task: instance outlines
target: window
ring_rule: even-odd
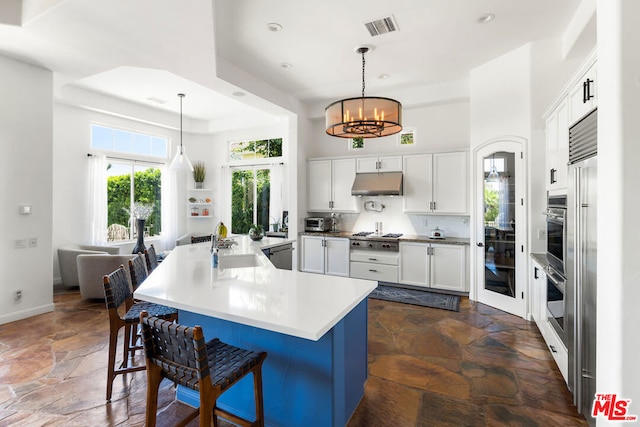
[[[252,224],[261,225],[266,232],[272,225],[280,223],[283,203],[282,189],[283,183],[282,179],[283,169],[282,163],[268,163],[282,156],[283,138],[275,138],[252,141],[240,142],[229,142],[229,158],[231,163],[239,163],[243,165],[230,167],[231,199],[230,207],[231,213],[231,232],[235,234],[247,234]]]
[[[96,125],[91,125],[91,147],[95,149],[107,152],[128,153],[151,157],[162,158],[166,158],[168,154],[168,138],[133,132],[125,130]]]
[[[151,213],[142,212],[142,217],[146,216],[145,231],[145,236],[155,236],[160,234],[161,230],[161,170],[154,166],[143,165],[139,162],[114,161],[107,164],[107,237],[108,241],[126,240],[135,238],[135,217],[147,208]]]
[[[234,162],[248,160],[253,160],[262,158],[281,157],[282,155],[282,138],[276,138],[274,139],[270,139],[241,142],[233,142],[229,143],[229,161]]]
[[[103,216],[97,228],[103,230],[106,225],[106,240],[112,242],[132,239],[136,237],[136,218],[145,218],[145,236],[158,236],[161,232],[161,213],[162,209],[161,190],[162,164],[158,160],[166,161],[168,154],[168,138],[98,125],[91,125],[91,147],[107,155],[106,164],[101,162],[101,172],[95,184],[106,187],[106,206],[99,204],[98,212],[106,212],[106,224]],[[127,154],[135,159],[128,159],[122,154]]]

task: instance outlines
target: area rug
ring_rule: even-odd
[[[453,311],[460,311],[460,296],[456,295],[443,294],[427,291],[402,288],[392,286],[384,285],[384,282],[379,282],[378,287],[369,294],[370,298],[416,305]]]

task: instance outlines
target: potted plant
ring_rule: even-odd
[[[201,161],[193,163],[193,175],[195,183],[195,189],[202,189],[206,174],[205,164]]]
[[[258,241],[262,239],[264,235],[264,231],[262,226],[260,225],[253,224],[249,230],[249,236],[251,240]]]

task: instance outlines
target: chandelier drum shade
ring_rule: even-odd
[[[346,138],[360,137],[365,138],[374,138],[396,134],[402,130],[402,104],[395,100],[383,97],[365,97],[365,53],[370,49],[366,47],[359,47],[356,52],[362,54],[362,97],[349,98],[334,102],[325,108],[326,128],[326,133],[332,136]]]

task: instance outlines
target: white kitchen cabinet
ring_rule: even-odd
[[[412,242],[400,242],[400,259],[399,282],[405,284],[428,287],[439,289],[464,292],[468,291],[468,272],[466,260],[466,245],[454,245]]]
[[[402,156],[383,156],[381,157],[370,157],[356,158],[357,165],[356,167],[357,173],[386,172],[398,172],[402,171],[403,163]]]
[[[572,125],[583,117],[592,110],[597,107],[597,96],[598,92],[597,87],[597,69],[595,61],[580,78],[578,82],[569,90],[568,98],[569,108],[569,117],[568,124]]]
[[[450,153],[441,153],[404,156],[403,161],[403,212],[408,213],[461,214],[468,214],[467,199],[468,177],[467,152],[452,152]]]
[[[364,250],[351,250],[350,255],[350,277],[371,280],[395,283],[398,283],[398,267],[399,257],[397,252],[372,251]]]
[[[546,190],[566,189],[567,185],[567,175],[569,156],[569,136],[568,111],[567,100],[563,99],[559,104],[549,115],[546,120]]]
[[[352,158],[345,159],[321,160],[308,161],[308,210],[312,212],[359,212],[357,197],[351,195],[351,188],[355,178],[356,168],[356,159]]]
[[[301,235],[302,246],[301,255],[301,271],[315,273],[349,277],[349,239],[320,236]]]
[[[568,378],[568,353],[567,348],[550,323],[548,319],[547,310],[547,278],[544,268],[534,261],[531,268],[531,279],[532,314],[539,330],[556,363],[566,382]]]

